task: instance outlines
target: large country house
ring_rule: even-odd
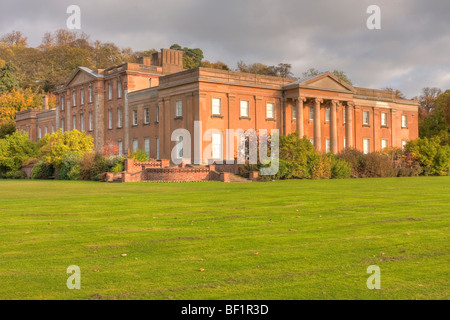
[[[171,135],[175,129],[187,129],[191,134],[192,160],[207,147],[207,143],[200,143],[204,133],[211,128],[217,130],[212,135],[212,158],[221,157],[225,154],[225,129],[240,129],[278,129],[280,133],[286,135],[296,131],[310,140],[318,150],[337,153],[346,147],[352,147],[366,153],[381,150],[386,147],[402,147],[407,141],[418,137],[418,103],[413,100],[398,99],[392,93],[387,91],[354,87],[342,81],[330,73],[300,80],[205,68],[182,70],[182,51],[164,49],[150,57],[142,57],[140,63],[126,63],[103,70],[92,70],[82,67],[77,68],[67,81],[55,90],[57,100],[56,109],[28,110],[17,114],[17,128],[28,132],[33,141],[58,129],[84,131],[93,137],[96,149],[101,151],[106,144],[115,144],[123,154],[138,149],[144,149],[152,159],[170,159],[173,148],[184,145]],[[195,121],[201,121],[201,134],[194,134]],[[195,149],[195,142],[202,147]]]

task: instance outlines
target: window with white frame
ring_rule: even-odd
[[[269,119],[274,119],[274,103],[267,103],[266,106],[266,118]]]
[[[402,128],[407,128],[407,117],[406,115],[402,115]]]
[[[330,122],[330,115],[331,109],[330,107],[326,107],[325,110],[325,120],[326,122]]]
[[[56,125],[52,124],[52,133],[56,132],[55,131],[55,126]]]
[[[249,101],[243,100],[241,100],[240,103],[240,117],[248,117],[249,115]]]
[[[42,129],[43,128],[39,127],[39,139],[43,138],[42,137]]]
[[[138,124],[138,114],[137,110],[133,110],[133,126],[137,126]]]
[[[84,105],[84,100],[85,102],[84,97],[84,88],[82,88],[81,87],[80,92],[81,105]]]
[[[388,147],[388,140],[384,139],[382,139],[381,142],[381,148],[382,150]]]
[[[148,158],[150,155],[150,140],[149,138],[145,138],[144,141],[144,147],[146,154],[147,152]]]
[[[343,124],[346,124],[346,109],[344,106],[343,111]]]
[[[292,105],[292,119],[295,120],[297,119],[297,105],[293,104],[295,105]]]
[[[219,98],[212,98],[212,115],[221,115],[221,99]]]
[[[369,120],[370,122],[369,115],[369,111],[363,111],[363,125],[369,125]]]
[[[381,113],[381,126],[386,127],[387,125],[387,113]]]
[[[241,159],[245,159],[246,147],[246,137],[244,133],[242,132],[239,136],[239,156]]]
[[[61,119],[61,125],[62,133],[64,133],[65,129],[65,120],[63,119]]]
[[[80,115],[80,128],[82,132],[85,130],[84,125],[84,115],[82,112]]]
[[[89,86],[89,102],[92,103],[93,101],[93,87],[91,83]]]
[[[331,141],[330,139],[326,139],[326,153],[329,153],[331,150]]]
[[[159,106],[156,106],[156,123],[159,123]]]
[[[73,93],[73,106],[76,106],[76,91],[74,88]]]
[[[93,113],[91,112],[89,112],[89,130],[92,131],[93,131]]]
[[[119,155],[122,155],[123,153],[123,144],[121,140],[119,140],[118,143],[118,147]]]
[[[314,139],[312,138],[310,139],[309,140],[312,145],[314,145]]]
[[[159,150],[160,152],[159,138],[156,138],[156,159],[159,160],[160,158],[160,157]]]
[[[48,127],[47,125],[45,128],[45,135],[48,135],[49,132]]]
[[[181,135],[177,137],[177,143],[176,148],[177,154],[176,152],[177,159],[182,159],[183,157],[183,135],[182,137]]]
[[[123,92],[122,87],[122,82],[120,81],[118,81],[118,98],[122,98],[122,90]]]
[[[61,110],[63,110],[64,112],[65,108],[65,98],[63,95],[61,98]]]
[[[344,138],[343,141],[343,147],[345,150],[346,146],[346,138]]]
[[[402,149],[404,149],[407,143],[407,141],[406,140],[402,140]]]
[[[109,92],[108,96],[109,100],[112,100],[113,93],[112,84],[110,81],[108,84],[108,92]]]
[[[215,159],[222,159],[222,134],[220,133],[213,133],[212,136],[212,158]]]
[[[309,121],[313,121],[314,119],[314,109],[311,105],[309,108]]]
[[[183,101],[180,100],[176,101],[176,117],[182,117],[182,102]]]
[[[120,108],[118,108],[118,128],[122,128],[122,109]]]
[[[368,139],[363,139],[363,153],[366,154],[370,153],[370,140]]]
[[[133,152],[136,152],[138,149],[138,139],[133,139]]]
[[[76,115],[73,115],[73,126],[72,130],[78,129],[77,128],[77,119]]]
[[[149,124],[150,120],[150,115],[149,108],[145,108],[144,111],[144,122],[145,124]]]
[[[111,129],[112,129],[113,125],[113,114],[112,109],[109,109],[109,124],[108,128]]]

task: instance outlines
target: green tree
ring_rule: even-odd
[[[45,136],[38,141],[39,153],[43,160],[54,167],[59,169],[61,167],[64,155],[71,153],[83,156],[84,154],[92,152],[94,147],[93,138],[85,133],[77,130],[67,131],[63,133],[61,130]]]
[[[179,44],[174,44],[169,48],[171,49],[183,51],[183,68],[186,69],[192,69],[201,66],[202,61],[204,57],[203,52],[201,49],[197,48],[190,48],[186,47],[182,48]]]
[[[257,74],[271,76],[276,76],[286,78],[292,76],[291,65],[284,63],[280,63],[276,66],[270,66],[260,63],[255,63],[248,65],[242,61],[237,62],[237,71],[242,72]]]
[[[442,140],[438,135],[430,138],[419,138],[415,140],[409,141],[405,147],[405,151],[410,153],[415,161],[417,161],[422,168],[425,175],[437,175],[444,176],[450,174],[450,146],[446,144],[442,144]]]
[[[450,133],[450,90],[447,90],[438,97],[434,101],[432,109],[429,116],[419,123],[419,133],[421,138],[427,137],[430,138],[437,135],[442,134]]]
[[[9,135],[15,132],[16,130],[16,125],[14,121],[10,120],[1,119],[1,116],[0,118],[0,139],[4,139],[7,135]]]
[[[5,62],[2,67],[0,64],[0,94],[8,92],[19,88],[19,81],[15,73],[17,71],[17,67],[11,62]]]
[[[37,151],[36,144],[30,141],[27,133],[23,133],[18,131],[16,131],[10,135],[6,136],[4,139],[0,139],[0,175],[4,176],[10,173],[15,173],[19,172],[24,162],[28,160],[37,156]]]
[[[223,70],[230,70],[228,66],[224,63],[220,61],[218,61],[214,63],[212,63],[207,60],[203,61],[202,60],[201,67],[216,69]]]

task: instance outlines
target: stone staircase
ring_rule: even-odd
[[[252,182],[252,181],[241,176],[234,174],[230,173],[230,182],[236,182],[243,183]]]

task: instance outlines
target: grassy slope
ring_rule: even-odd
[[[296,181],[238,184],[213,183],[157,184],[116,184],[52,181],[0,181],[0,299],[83,299],[94,297],[113,299],[413,299],[449,299],[449,253],[450,177],[349,180]],[[66,285],[66,267],[77,264],[81,269],[81,290],[67,290]],[[381,290],[367,290],[368,265],[378,265],[381,269]]]

